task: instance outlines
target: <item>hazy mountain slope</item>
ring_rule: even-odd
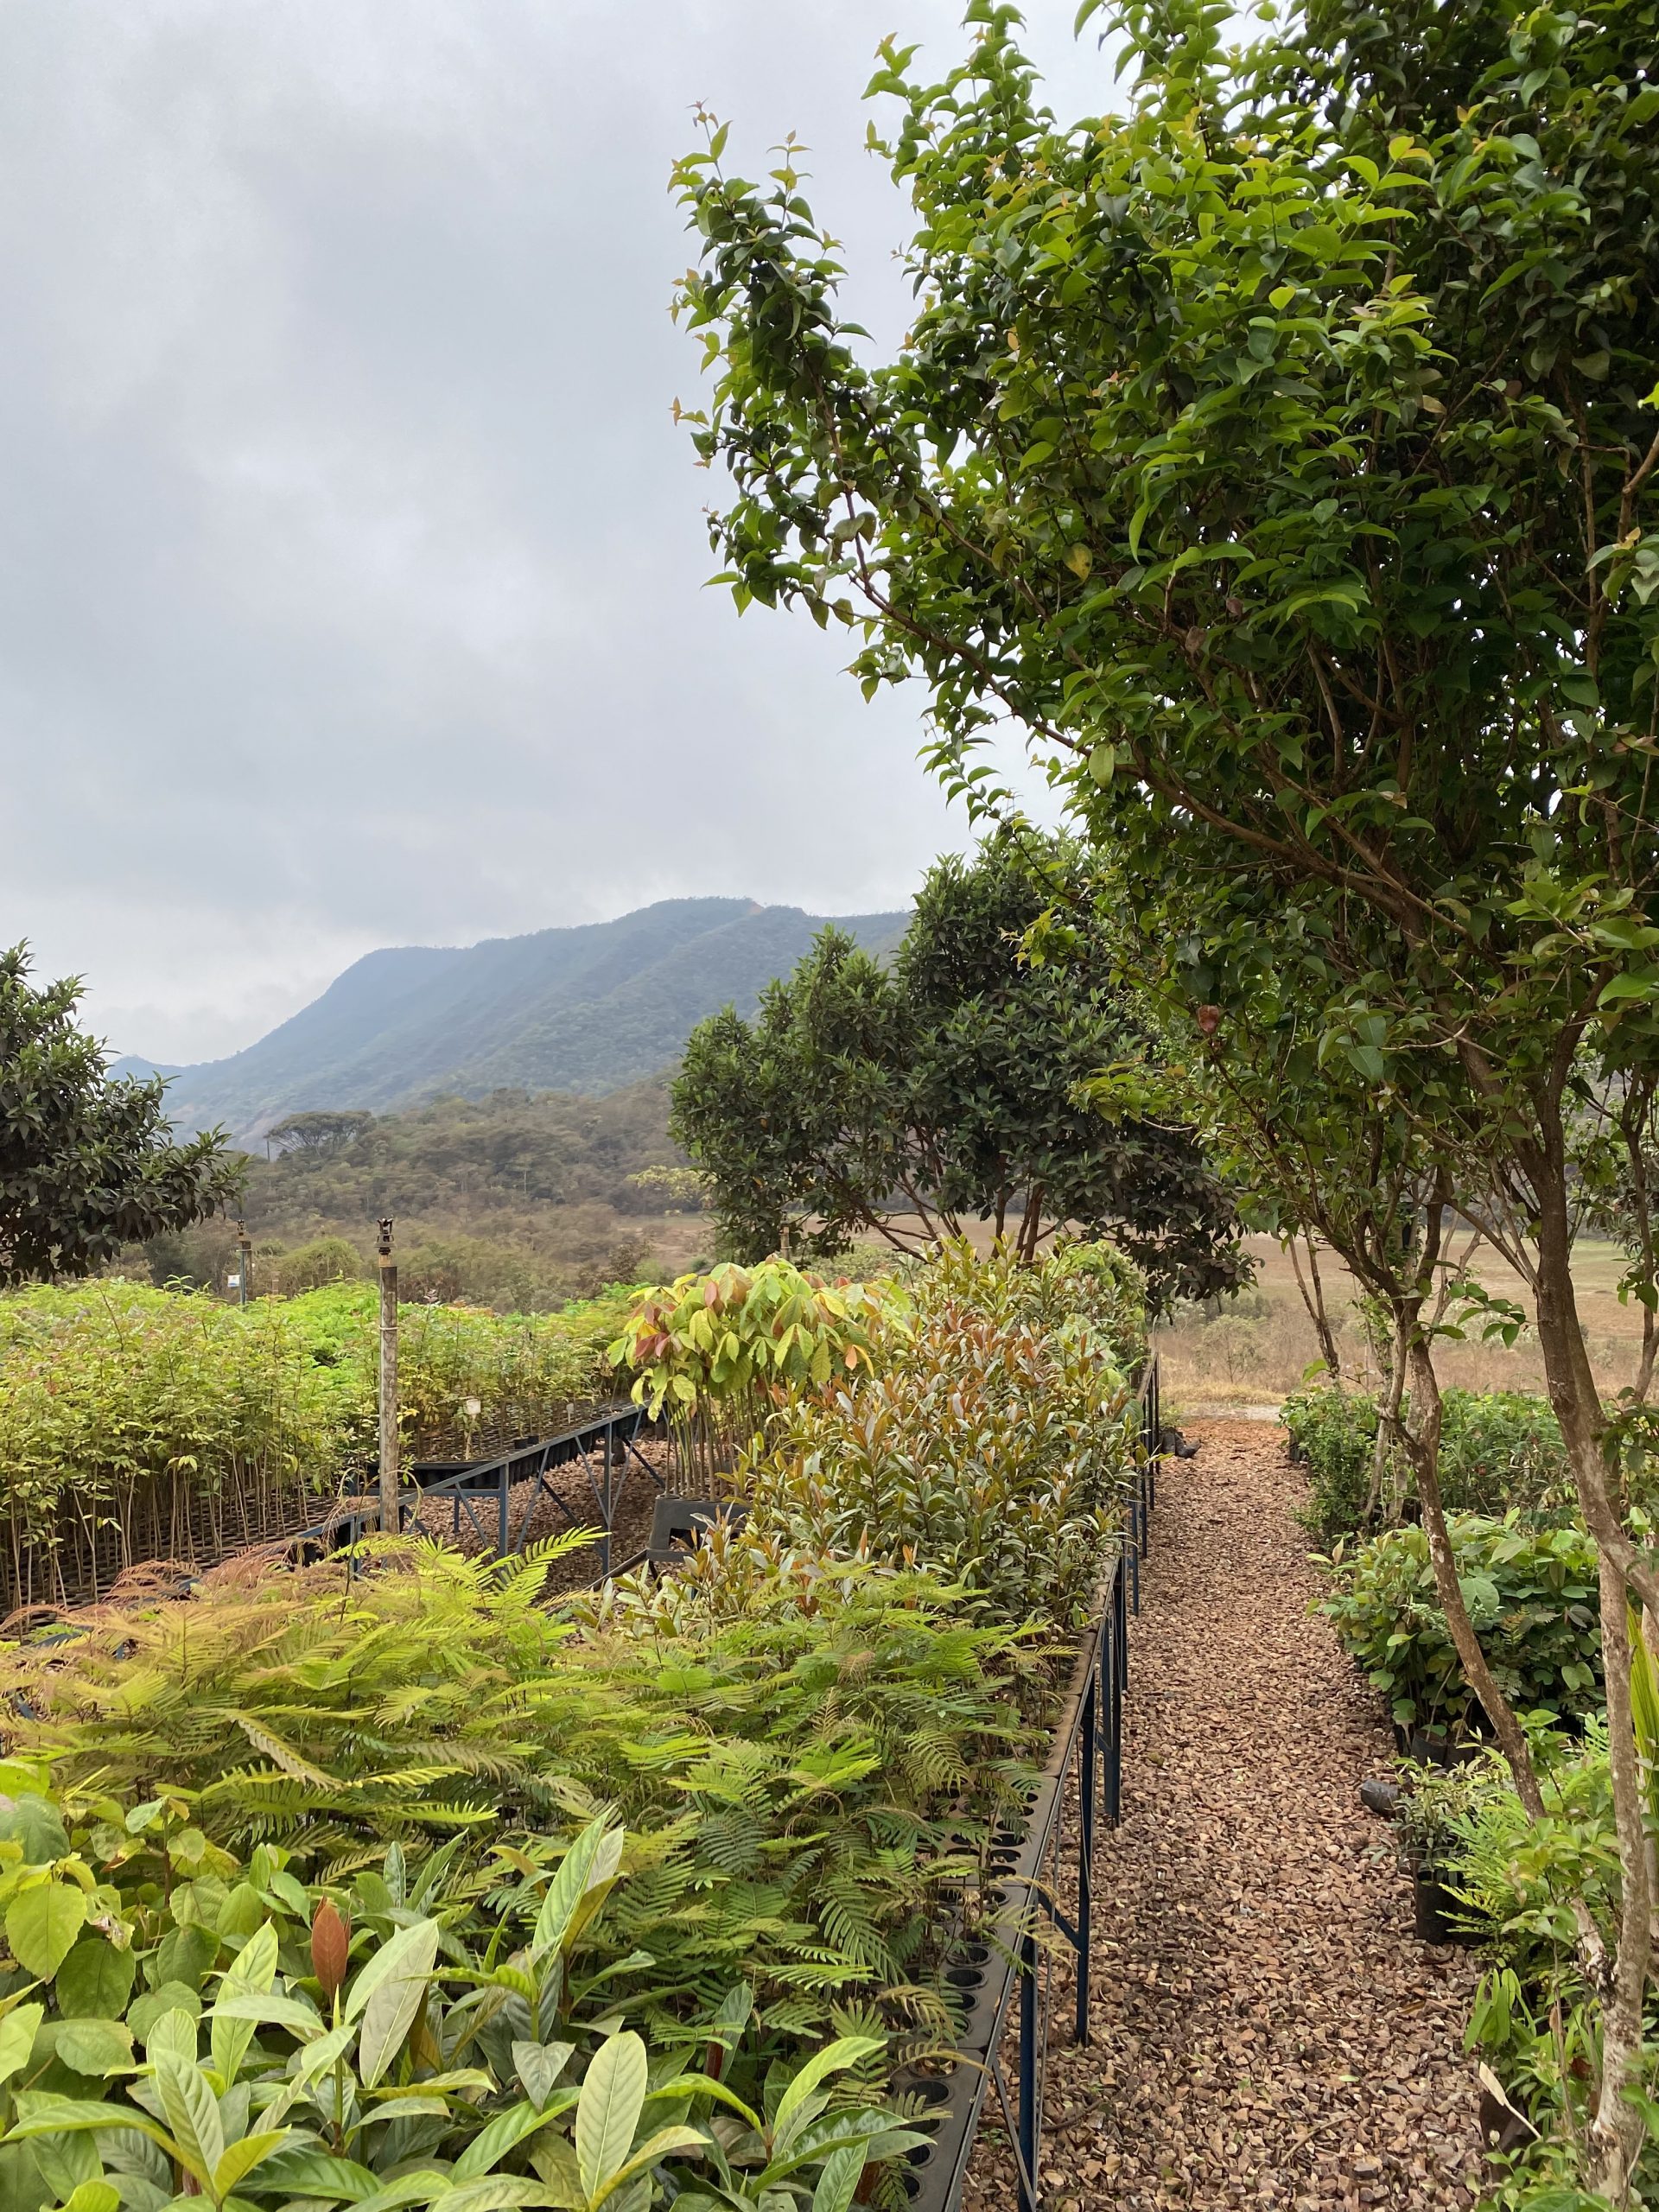
[[[246,1140],[291,1111],[338,1106],[385,1111],[448,1092],[479,1097],[500,1086],[604,1093],[660,1071],[676,1059],[692,1027],[728,1001],[748,1012],[765,982],[791,969],[824,924],[824,918],[736,898],[667,900],[606,923],[488,941],[470,948],[394,948],[357,961],[318,1000],[238,1055],[179,1071],[169,1083],[168,1106],[176,1126],[191,1128],[219,1122]],[[907,917],[891,913],[838,918],[838,925],[875,950],[896,941]]]

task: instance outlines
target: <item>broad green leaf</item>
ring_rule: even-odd
[[[645,2099],[648,2069],[645,2044],[638,2034],[627,2030],[607,2039],[591,2061],[576,2109],[575,2139],[580,2181],[587,2197],[592,2202],[627,2157]]]
[[[661,2160],[677,2152],[706,2154],[709,2139],[698,2130],[686,2126],[671,2126],[654,2132],[607,2181],[594,2203],[606,2203],[615,2191]]]
[[[85,2075],[107,2076],[131,2066],[133,2059],[133,2041],[130,2031],[123,2022],[103,2018],[77,2018],[59,2023],[54,2039],[54,2054],[74,2071]]]
[[[811,2212],[848,2212],[863,2173],[866,2162],[866,2147],[861,2145],[845,2146],[832,2152],[824,2163],[813,2193]]]
[[[233,2190],[238,2183],[269,2158],[290,2139],[291,2131],[285,2128],[248,2134],[228,2146],[224,2152],[213,2174],[213,2190],[215,2196],[222,2199]]]
[[[353,2134],[369,2124],[410,2117],[448,2117],[451,2108],[443,2096],[423,2094],[416,2090],[391,2095],[381,2101],[382,2093],[377,2091],[363,2111]]]
[[[247,1992],[265,1993],[272,1988],[278,1961],[279,1943],[276,1929],[268,1919],[250,1936],[221,1979],[221,1994]]]
[[[101,2178],[80,2182],[65,2201],[61,2212],[119,2212],[122,2200],[119,2190],[109,2182]]]
[[[63,2131],[133,2129],[152,2139],[170,2154],[175,2147],[164,2127],[131,2107],[65,2097],[54,2094],[24,2091],[17,2094],[18,2114],[8,2133],[8,2139],[29,2138]]]
[[[57,1971],[55,1989],[59,2012],[66,2018],[92,2018],[113,2020],[122,2018],[131,1994],[137,1961],[131,1949],[121,1950],[100,1934],[86,1934],[77,1941]]]
[[[545,2188],[539,2181],[520,2177],[493,2176],[475,2179],[447,2190],[432,2200],[433,2212],[505,2212],[506,2208],[545,2205],[549,2200]]]
[[[543,2133],[532,2139],[528,2152],[529,2161],[548,2191],[547,2201],[551,2204],[581,2212],[586,2202],[578,2172],[574,2146],[568,2138]]]
[[[37,2031],[45,2015],[44,2005],[33,2003],[18,2007],[0,2019],[0,2082],[10,2079],[29,2058]]]
[[[572,1841],[541,1905],[531,1948],[532,1961],[560,1948],[578,1916],[578,1909],[588,1892],[613,1880],[626,1838],[623,1829],[608,1826],[602,1817],[588,1824]]]
[[[37,1884],[14,1898],[5,1915],[5,1933],[12,1954],[30,1976],[41,1980],[52,1979],[73,1947],[87,1917],[86,1897],[77,1886],[49,1881]]]
[[[439,2201],[448,2185],[445,2175],[430,2167],[404,2175],[385,2184],[367,2197],[357,2200],[359,2212],[400,2212],[400,2208],[417,2204],[429,2207]]]
[[[319,2148],[301,2146],[277,2151],[261,2169],[261,2190],[281,2190],[291,2197],[340,2197],[353,2204],[374,2195],[380,2185],[376,2175],[364,2164],[333,2155]]]
[[[359,2076],[365,2088],[372,2088],[386,2072],[400,2050],[423,2001],[436,1953],[440,1933],[436,1922],[423,1921],[399,1932],[385,1949],[399,1951],[397,1971],[378,1980],[363,2011],[358,2064]]]
[[[438,1929],[433,1921],[423,1920],[398,1929],[360,1969],[346,1997],[341,2016],[343,2020],[352,2021],[360,2018],[376,1991],[388,1980],[404,1978],[410,1960],[424,1955],[424,1963],[417,1971],[427,1974],[435,1956]]]
[[[568,2041],[544,2045],[518,2039],[512,2044],[512,2053],[514,2067],[531,2104],[539,2108],[546,2105],[575,2047]]]
[[[153,2021],[146,2044],[147,2057],[153,2063],[166,2057],[186,2068],[193,2068],[196,2063],[198,2044],[198,2024],[194,2017],[183,2008],[172,2008]]]
[[[204,2187],[208,2186],[225,2151],[223,2128],[217,2101],[201,2070],[168,2052],[155,2061],[154,2080],[168,2125],[185,2164]]]
[[[488,2172],[506,2152],[557,2116],[526,2101],[491,2118],[454,2163],[453,2172],[456,2181],[471,2179]],[[575,2100],[574,2094],[563,2108]]]
[[[325,2032],[325,2023],[314,2006],[302,1999],[250,1991],[235,1991],[220,1997],[212,2008],[212,2018],[281,2027],[306,2044]]]
[[[80,2186],[101,2181],[105,2171],[92,2131],[67,2131],[34,2139],[31,2153],[38,2171],[54,2196],[67,2200]]]
[[[791,2077],[779,2104],[773,2120],[774,2140],[781,2146],[787,2139],[792,2117],[825,2077],[879,2055],[887,2047],[880,2039],[857,2036],[840,2038],[817,2053]]]

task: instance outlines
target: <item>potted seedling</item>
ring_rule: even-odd
[[[1469,1944],[1478,1940],[1452,1885],[1455,1872],[1459,1817],[1471,1808],[1479,1769],[1471,1764],[1446,1770],[1420,1768],[1395,1802],[1395,1816],[1402,1860],[1414,1884],[1415,1932],[1421,1940],[1429,1944]]]

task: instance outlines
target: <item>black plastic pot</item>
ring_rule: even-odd
[[[1412,1869],[1414,1897],[1414,1929],[1419,1939],[1427,1944],[1467,1946],[1476,1940],[1461,1923],[1462,1908],[1451,1891],[1442,1883],[1434,1867],[1418,1865]]]

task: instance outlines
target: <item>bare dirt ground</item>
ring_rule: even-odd
[[[1091,2046],[1052,2052],[1042,2171],[1052,2212],[1274,2204],[1297,2212],[1319,2208],[1466,2208],[1480,2193],[1476,2083],[1459,2038],[1479,1968],[1469,1952],[1425,1948],[1413,1936],[1411,1895],[1381,1823],[1358,1805],[1358,1781],[1389,1770],[1390,1741],[1376,1699],[1308,1606],[1317,1585],[1294,1513],[1302,1493],[1279,1430],[1257,1422],[1192,1422],[1198,1458],[1166,1464],[1130,1660],[1123,1822],[1098,1850],[1096,1911],[1106,1939],[1095,1970]],[[976,2161],[976,2202],[1013,2206],[1012,2176]]]

